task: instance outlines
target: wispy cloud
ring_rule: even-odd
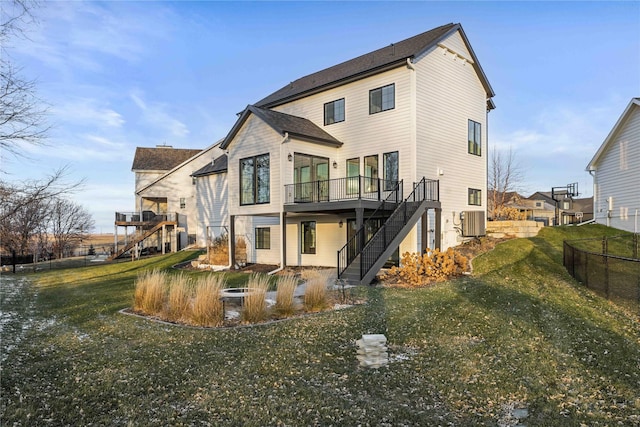
[[[99,101],[85,98],[81,98],[55,105],[51,112],[57,121],[68,123],[81,124],[84,126],[105,128],[120,128],[124,125],[125,121],[122,115],[107,106],[101,105]]]
[[[176,138],[185,138],[189,133],[189,129],[183,122],[171,115],[168,104],[156,102],[149,103],[143,99],[143,95],[139,90],[135,90],[130,93],[131,99],[141,112],[144,121],[160,130],[167,131],[169,136]]]

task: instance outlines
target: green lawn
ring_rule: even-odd
[[[420,290],[365,288],[370,302],[353,308],[255,327],[207,330],[159,324],[117,313],[132,303],[133,281],[141,268],[167,268],[191,255],[181,253],[134,262],[58,271],[26,276],[37,284],[9,290],[10,275],[2,278],[2,311],[16,314],[3,322],[0,425],[248,425],[516,425],[513,408],[526,409],[522,422],[528,426],[640,425],[640,323],[638,315],[618,307],[578,285],[562,268],[562,240],[616,234],[601,226],[586,226],[577,228],[544,228],[537,238],[510,240],[474,260],[474,275]],[[378,370],[357,367],[355,342],[364,333],[385,333],[389,340],[391,364]],[[242,283],[243,275],[230,277],[234,283]]]

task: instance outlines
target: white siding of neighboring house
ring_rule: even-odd
[[[187,236],[190,234],[197,234],[198,226],[198,209],[196,195],[196,185],[193,185],[191,174],[195,171],[201,168],[211,161],[212,157],[216,157],[222,154],[222,150],[215,146],[205,150],[173,170],[167,173],[156,182],[138,192],[136,199],[140,203],[140,198],[151,198],[155,197],[167,199],[166,211],[170,215],[178,213],[178,227],[184,228],[184,232],[180,232],[181,242],[181,246],[185,247],[187,243]],[[185,207],[181,209],[180,204],[180,198],[185,198]]]
[[[168,171],[148,171],[135,171],[135,190],[136,194],[141,189],[147,186],[159,178]],[[137,197],[136,202],[135,211],[139,210],[139,200]]]
[[[461,239],[456,227],[460,227],[460,212],[470,210],[486,210],[487,137],[486,102],[487,94],[472,65],[462,58],[472,58],[457,32],[441,43],[449,49],[437,46],[415,59],[416,79],[417,140],[415,155],[417,162],[417,175],[440,180],[440,199],[442,206],[442,249],[459,244]],[[481,157],[468,153],[468,119],[481,123],[482,129]],[[468,206],[468,188],[480,189],[482,193],[482,206]]]
[[[640,232],[640,108],[635,104],[627,119],[620,127],[599,158],[594,180],[594,217],[598,223],[633,232]],[[608,205],[607,198],[613,197],[613,209],[608,219]],[[636,221],[636,211],[638,216]]]
[[[228,233],[229,228],[228,215],[228,187],[227,172],[198,177],[196,181],[197,233],[197,245],[200,247],[205,247],[209,238],[214,239],[224,234]]]

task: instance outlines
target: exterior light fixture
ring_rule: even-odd
[[[289,153],[287,157],[290,162],[292,161],[293,157],[291,153]]]
[[[333,163],[333,168],[336,169],[337,169],[338,165],[337,161],[334,160]]]
[[[341,219],[338,224],[340,228],[343,228],[344,223],[343,222]]]

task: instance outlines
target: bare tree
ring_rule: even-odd
[[[22,203],[18,202],[16,207],[11,207],[13,214],[5,220],[0,223],[0,239],[2,242],[2,247],[8,252],[23,255],[29,253],[30,246],[35,237],[44,232],[47,222],[47,206],[48,204],[46,200],[37,200],[30,203]],[[6,206],[4,203],[2,209],[4,210]]]
[[[79,189],[84,184],[83,180],[73,183],[66,181],[68,167],[64,167],[57,170],[52,174],[40,180],[33,180],[27,181],[17,184],[0,180],[0,223],[7,221],[19,211],[27,205],[39,203],[73,193]]]
[[[94,221],[90,213],[84,209],[81,205],[69,200],[59,198],[52,201],[50,212],[50,231],[53,239],[54,247],[54,252],[61,258],[83,239],[87,237],[94,225]]]
[[[26,79],[21,76],[21,69],[12,64],[8,49],[11,39],[15,37],[25,37],[25,28],[35,21],[32,10],[40,5],[36,1],[21,0],[3,1],[0,6],[0,149],[16,156],[20,156],[20,145],[25,143],[38,145],[43,143],[49,128],[46,122],[47,106],[36,96],[36,81]]]
[[[492,153],[489,166],[488,179],[488,185],[489,197],[488,204],[489,209],[488,216],[495,219],[499,216],[499,212],[503,210],[507,201],[508,193],[518,191],[524,178],[524,173],[522,168],[516,159],[511,147],[507,152],[502,152],[495,149]]]

